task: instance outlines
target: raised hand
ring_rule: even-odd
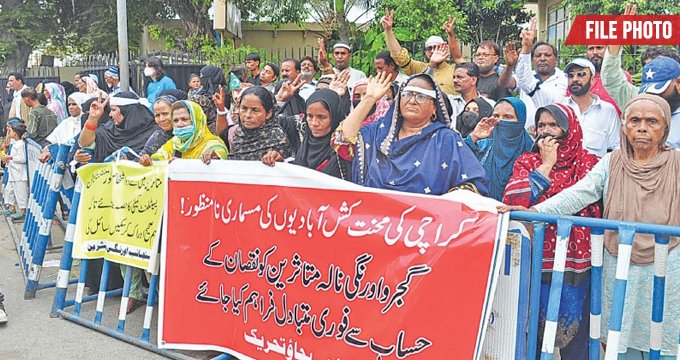
[[[506,66],[513,67],[517,64],[519,57],[519,52],[518,54],[516,43],[512,42],[508,42],[505,46],[504,48],[504,52],[505,62]]]
[[[366,90],[364,97],[370,99],[375,102],[383,97],[389,90],[391,86],[392,74],[385,72],[379,72],[374,78],[373,76],[369,77]]]
[[[627,3],[623,15],[629,16],[636,15],[637,11],[637,4]],[[612,56],[616,56],[620,53],[621,45],[609,45],[608,47],[608,51]]]
[[[276,162],[280,162],[284,161],[284,159],[282,155],[277,151],[273,150],[269,150],[261,159],[263,163],[267,165],[272,167],[274,166]]]
[[[393,29],[394,10],[392,10],[386,9],[385,15],[381,18],[380,23],[383,28],[386,32],[388,31],[392,31]]]
[[[325,42],[323,38],[317,38],[317,44],[319,49],[318,54],[318,63],[321,68],[325,68],[330,66],[325,48]]]
[[[103,116],[105,107],[108,105],[110,98],[106,98],[103,102],[101,92],[98,97],[97,101],[91,102],[90,109],[88,119],[88,123],[90,120],[94,120],[94,124],[97,124],[99,119]]]
[[[449,35],[454,35],[455,27],[455,18],[451,17],[450,16],[446,22],[444,22],[442,29]]]
[[[480,139],[484,139],[491,136],[495,127],[499,122],[499,120],[495,118],[490,117],[486,117],[481,119],[471,134],[471,137],[475,143],[477,141]]]
[[[218,91],[213,94],[212,99],[218,111],[225,111],[226,107],[226,99],[224,90],[221,84],[218,87]]]
[[[537,18],[532,18],[530,24],[529,29],[523,30],[521,34],[522,52],[525,53],[530,53],[530,51],[537,34]]]
[[[301,79],[301,75],[299,75],[291,82],[289,81],[283,82],[281,87],[279,91],[275,96],[277,101],[283,102],[287,100],[293,96],[305,83]]]
[[[430,67],[436,67],[443,62],[448,60],[449,56],[450,56],[450,52],[449,48],[447,44],[440,44],[439,46],[438,44],[430,57],[430,62],[429,60]]]
[[[335,91],[341,98],[347,91],[347,85],[351,75],[349,69],[346,69],[336,75],[329,85],[329,89]]]

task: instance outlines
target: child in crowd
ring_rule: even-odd
[[[13,122],[10,126],[7,136],[14,140],[11,147],[9,154],[2,157],[2,162],[6,164],[6,173],[9,177],[5,190],[5,201],[9,208],[3,211],[4,215],[9,217],[14,220],[19,220],[24,218],[28,199],[28,185],[27,162],[25,147],[25,142],[21,139],[26,130],[26,125],[20,122]]]

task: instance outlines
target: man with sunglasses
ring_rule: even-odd
[[[429,63],[413,60],[407,50],[400,45],[394,34],[393,30],[394,10],[387,10],[385,15],[381,19],[381,24],[385,32],[387,44],[392,58],[397,65],[402,68],[403,72],[409,76],[414,74],[426,72],[431,75],[442,91],[448,94],[453,95],[457,94],[454,88],[453,80],[454,78],[454,66],[448,62],[449,54],[448,46],[444,39],[439,36],[430,36],[425,43],[424,54]],[[437,56],[433,57],[434,52],[438,52]]]
[[[592,62],[584,58],[577,58],[569,63],[564,70],[568,80],[568,89],[572,94],[565,99],[565,103],[575,111],[583,131],[583,147],[590,152],[600,157],[619,147],[620,139],[620,127],[618,113],[612,104],[603,100],[591,92],[591,88],[596,69]]]

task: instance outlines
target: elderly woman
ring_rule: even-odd
[[[583,148],[583,132],[573,109],[564,104],[557,103],[538,108],[534,122],[538,137],[531,152],[523,153],[515,163],[512,176],[508,182],[503,199],[505,204],[529,207],[553,197],[580,180],[595,166],[600,159]],[[590,286],[590,229],[585,227],[574,227],[570,235],[562,290],[556,341],[562,359],[588,359],[589,302],[588,297]],[[544,327],[547,308],[552,268],[555,255],[556,227],[552,224],[546,227],[543,261],[543,276],[541,289],[540,314],[540,325]],[[599,202],[594,202],[577,213],[581,216],[600,218],[602,213]]]
[[[507,183],[511,175],[515,160],[523,153],[531,150],[533,141],[524,128],[526,120],[526,106],[519,98],[509,97],[498,101],[494,107],[491,118],[482,118],[472,132],[465,139],[466,144],[470,147],[485,169],[491,183],[489,196],[500,201]]]
[[[145,154],[150,155],[154,153],[169,140],[173,137],[173,127],[171,115],[172,113],[172,104],[180,100],[186,100],[187,94],[181,90],[178,89],[164,90],[157,98],[153,105],[154,122],[160,127],[149,138],[140,153],[140,156]]]
[[[349,180],[349,162],[340,158],[331,146],[331,139],[332,131],[338,127],[343,118],[340,111],[340,97],[334,90],[325,89],[315,91],[308,99],[306,105],[306,113],[304,118],[294,116],[281,119],[290,123],[286,126],[296,126],[302,141],[292,163],[322,172],[340,178]],[[261,159],[265,164],[273,166],[276,161],[283,161],[284,157],[279,152],[271,150]]]
[[[239,108],[239,116],[240,124],[235,131],[233,139],[229,147],[231,151],[230,160],[251,160],[260,161],[265,154],[271,150],[277,151],[282,157],[287,158],[293,154],[291,146],[284,131],[273,116],[274,108],[274,98],[268,90],[260,86],[252,86],[241,92]]]
[[[147,166],[152,165],[152,160],[169,160],[173,158],[192,159],[201,159],[203,155],[213,153],[220,159],[226,159],[228,155],[228,151],[222,140],[217,136],[211,133],[207,127],[206,122],[206,117],[201,107],[192,101],[184,100],[173,103],[172,107],[172,111],[173,137],[152,155],[143,155],[138,163]]]
[[[334,136],[333,144],[341,157],[352,161],[352,181],[364,186],[425,194],[440,195],[456,189],[468,189],[484,195],[488,192],[488,182],[484,170],[457,132],[450,128],[450,120],[445,103],[446,99],[432,78],[425,74],[418,74],[409,78],[386,114],[380,119],[364,127],[360,126],[378,100],[382,98],[390,88],[390,75],[381,71],[377,77],[369,79],[366,92],[359,103],[343,122]]]
[[[680,226],[680,153],[664,145],[670,130],[670,107],[664,99],[656,95],[640,94],[633,98],[624,106],[621,142],[621,149],[607,154],[581,181],[529,210],[554,214],[575,214],[601,198],[604,202],[604,218],[609,219]],[[648,359],[650,322],[652,310],[652,291],[654,279],[654,236],[637,233],[633,242],[622,326],[619,348],[607,350],[619,352],[619,359]],[[677,351],[677,337],[680,330],[680,293],[674,290],[680,287],[680,253],[673,250],[680,242],[679,238],[671,238],[667,263],[666,289],[672,289],[667,291],[664,306],[663,336],[661,354],[670,360]],[[609,324],[615,279],[618,245],[617,232],[606,231],[604,242],[606,250],[604,255],[603,324]],[[506,206],[498,209],[502,211],[523,209],[527,208],[514,206]],[[603,328],[603,336],[606,342],[607,329]]]
[[[88,98],[88,96],[79,92],[71,94],[68,98],[68,111],[70,116],[59,123],[59,124],[46,139],[51,144],[68,144],[72,143],[74,136],[80,132],[81,128],[81,123],[82,105]]]

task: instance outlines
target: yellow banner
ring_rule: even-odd
[[[156,263],[161,222],[164,206],[168,164],[162,164],[145,167],[130,161],[117,162],[90,164],[79,169],[78,174],[80,181],[79,185],[81,193],[74,237],[73,257],[83,259],[103,258],[107,260],[152,271]]]

